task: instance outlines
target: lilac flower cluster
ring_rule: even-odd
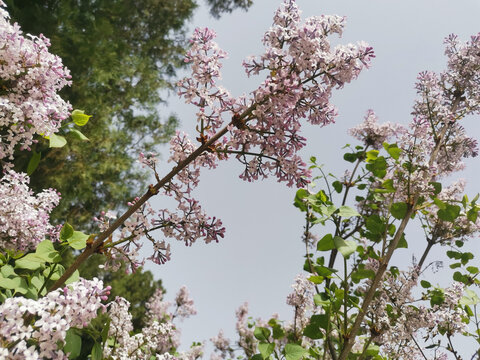
[[[386,274],[383,284],[370,308],[368,317],[371,321],[364,323],[368,328],[368,323],[375,324],[370,326],[371,335],[376,343],[380,345],[382,353],[391,357],[414,360],[423,357],[424,353],[419,348],[415,339],[423,336],[423,341],[432,340],[441,335],[445,329],[451,335],[464,332],[469,328],[463,320],[465,313],[460,304],[460,300],[463,295],[463,284],[456,283],[443,291],[445,300],[441,304],[428,307],[423,304],[413,296],[412,292],[418,281],[417,268],[409,271],[401,271],[399,275]],[[361,287],[358,291],[362,293],[365,288]]]
[[[52,189],[43,190],[41,193],[34,195],[32,191],[29,187],[29,177],[23,173],[17,173],[12,170],[8,170],[0,181],[0,249],[23,251],[34,249],[38,243],[42,241],[47,237],[54,240],[58,238],[59,228],[52,226],[49,222],[49,214],[58,203],[60,198],[59,193]]]
[[[268,72],[266,80],[252,93],[250,99],[244,96],[234,99],[222,88],[214,84],[220,77],[220,59],[226,55],[213,40],[215,33],[207,29],[197,29],[193,36],[191,50],[187,53],[186,61],[192,64],[192,76],[179,82],[179,93],[186,101],[199,107],[197,128],[203,141],[213,135],[224,123],[223,114],[229,118],[229,134],[215,150],[223,160],[226,154],[233,154],[246,166],[241,178],[250,181],[272,174],[289,186],[300,186],[308,182],[309,172],[297,153],[305,144],[305,138],[300,135],[301,119],[306,117],[311,123],[325,125],[333,122],[336,111],[329,101],[332,91],[355,79],[363,68],[367,67],[374,55],[372,49],[365,44],[338,46],[331,49],[328,36],[335,33],[341,35],[345,18],[334,16],[312,17],[301,23],[299,9],[293,0],[286,0],[274,15],[274,23],[264,36],[265,53],[257,59],[253,57],[244,63],[247,75],[254,75],[264,71]]]
[[[378,124],[378,118],[373,110],[369,109],[362,123],[354,127],[349,130],[350,135],[363,142],[366,147],[371,147],[375,149],[380,149],[383,143],[392,137],[397,136],[403,132],[404,130],[402,126],[398,124],[393,124],[389,122],[381,124]]]
[[[0,160],[7,167],[13,166],[5,161],[12,160],[14,151],[18,147],[22,150],[28,149],[34,141],[34,135],[48,136],[56,132],[64,119],[68,117],[71,109],[70,104],[61,99],[57,92],[70,83],[70,75],[68,70],[64,68],[60,57],[48,53],[49,40],[41,35],[38,37],[27,34],[25,37],[17,24],[10,24],[8,14],[2,7],[6,7],[2,0],[0,4],[0,64],[0,127],[4,129],[0,138]]]
[[[173,313],[168,310],[171,304],[163,300],[163,293],[159,288],[146,304],[146,325],[139,334],[131,334],[133,328],[131,315],[128,311],[130,305],[128,301],[118,296],[109,306],[108,314],[111,320],[108,335],[116,340],[113,344],[109,342],[105,343],[103,354],[110,359],[115,360],[136,358],[137,359],[149,359],[155,355],[159,358],[171,359],[194,360],[203,354],[203,346],[195,346],[188,351],[177,354],[173,357],[168,353],[173,351],[179,346],[180,332],[173,323],[174,318],[184,319],[197,313],[189,296],[187,289],[182,286],[175,299],[175,307]]]
[[[103,282],[95,278],[91,280],[81,279],[65,288],[56,290],[37,300],[20,297],[8,298],[0,307],[0,358],[17,359],[68,359],[67,355],[61,350],[64,344],[66,333],[70,327],[82,328],[88,325],[91,320],[97,316],[98,310],[105,310],[105,306],[100,301],[106,300],[109,294],[110,287],[103,288]],[[32,321],[27,323],[25,319],[29,316],[33,316]],[[16,344],[9,348],[8,344]]]
[[[198,185],[201,168],[215,169],[218,162],[233,154],[246,166],[240,178],[250,181],[272,174],[289,186],[305,184],[311,174],[297,153],[305,144],[305,139],[299,133],[301,127],[300,120],[306,117],[311,123],[324,125],[333,122],[335,111],[329,101],[333,88],[339,88],[357,77],[361,70],[366,67],[374,56],[371,48],[364,44],[330,47],[328,36],[336,33],[341,35],[345,18],[334,16],[311,17],[302,23],[300,19],[300,11],[293,0],[286,0],[275,15],[273,27],[265,33],[264,42],[267,51],[258,59],[253,58],[243,64],[248,75],[258,74],[264,70],[268,72],[267,78],[251,95],[250,99],[244,96],[236,99],[216,83],[220,78],[221,59],[227,56],[213,40],[216,34],[210,29],[196,29],[191,40],[191,46],[185,57],[185,62],[190,63],[193,75],[178,82],[179,94],[185,101],[198,107],[197,118],[198,141],[203,145],[220,132],[227,136],[212,145],[178,173],[159,191],[177,201],[176,211],[161,209],[154,217],[148,204],[143,205],[124,228],[121,236],[134,242],[144,235],[152,241],[155,253],[149,258],[158,264],[170,260],[170,246],[165,240],[156,241],[148,233],[160,228],[165,237],[179,240],[190,246],[199,238],[208,243],[224,237],[225,229],[219,219],[207,216],[197,200],[192,197],[192,190]],[[170,142],[170,161],[180,166],[197,148],[185,134],[177,133]],[[152,169],[159,180],[156,168],[157,160],[153,154],[140,154],[139,163]],[[126,244],[122,252],[125,257],[130,245]],[[135,252],[130,252],[128,258],[134,258]]]

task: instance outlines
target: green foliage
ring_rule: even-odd
[[[73,113],[73,123],[84,128],[81,132],[77,129],[71,132],[72,140],[65,139],[68,128],[60,134],[50,136],[50,143],[42,141],[33,148],[43,155],[37,169],[43,176],[32,178],[31,184],[34,190],[51,187],[55,188],[62,193],[62,202],[53,215],[85,228],[93,215],[104,209],[122,208],[126,200],[131,199],[146,182],[147,175],[135,165],[138,151],[152,151],[155,145],[167,141],[177,124],[175,117],[160,116],[156,107],[162,100],[158,90],[168,88],[174,79],[175,69],[181,66],[185,45],[185,24],[192,15],[196,5],[193,0],[158,1],[154,0],[132,1],[109,0],[91,1],[9,0],[7,4],[13,21],[17,21],[25,32],[36,34],[42,33],[52,41],[51,52],[59,55],[71,72],[73,81],[72,87],[65,90],[62,95],[75,106],[80,106],[93,116],[88,122],[88,116],[78,110]],[[25,171],[30,158],[28,154],[17,154],[16,169]]]
[[[74,106],[81,106],[92,118],[77,109],[73,114],[73,122],[83,129],[62,129],[61,134],[51,135],[49,141],[43,140],[31,147],[43,159],[38,163],[36,157],[28,167],[32,155],[26,152],[16,154],[16,170],[32,173],[35,167],[42,176],[31,178],[31,187],[36,191],[52,187],[62,192],[62,201],[52,214],[57,221],[66,221],[86,229],[91,229],[91,217],[106,209],[123,209],[127,201],[137,195],[139,189],[145,188],[148,177],[146,172],[135,165],[139,151],[155,151],[156,145],[168,141],[178,123],[174,115],[167,116],[159,113],[157,106],[164,101],[158,90],[169,89],[175,81],[176,69],[184,65],[183,56],[186,47],[186,25],[197,5],[196,0],[173,0],[169,1],[147,0],[87,0],[79,2],[74,0],[7,0],[7,7],[13,21],[18,22],[24,32],[36,35],[41,33],[51,40],[51,52],[60,56],[72,75],[73,85],[63,91],[62,96]],[[248,9],[252,0],[211,0],[211,12],[217,17],[236,8]]]
[[[213,17],[218,18],[220,17],[222,13],[230,13],[237,8],[244,10],[246,10],[253,4],[253,0],[206,0],[210,6],[210,13]]]

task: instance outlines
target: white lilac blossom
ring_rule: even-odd
[[[106,341],[103,351],[103,356],[113,360],[134,359],[143,359],[147,360],[156,353],[157,348],[162,347],[169,338],[170,333],[173,329],[173,324],[169,323],[161,323],[157,321],[153,321],[149,323],[143,328],[141,333],[131,334],[133,328],[131,315],[128,311],[130,304],[125,298],[118,297],[109,305],[108,315],[111,320],[108,335],[116,341],[110,346]]]
[[[445,300],[439,305],[428,307],[413,296],[412,291],[418,281],[418,273],[416,268],[409,271],[402,271],[396,276],[386,272],[383,283],[371,305],[367,317],[372,325],[365,323],[366,327],[370,329],[370,334],[376,343],[380,345],[381,352],[386,356],[411,360],[423,358],[422,353],[417,344],[421,338],[425,341],[434,341],[446,330],[450,336],[468,330],[468,325],[462,321],[466,313],[459,304],[463,294],[464,285],[456,283],[443,291]],[[357,290],[361,293],[367,288],[363,285]]]
[[[55,241],[58,237],[59,229],[49,223],[49,215],[52,210],[58,203],[60,199],[59,193],[52,189],[45,190],[35,195],[29,187],[29,177],[23,173],[17,173],[12,170],[8,170],[0,180],[0,249],[6,249],[20,251],[34,250],[35,246],[47,237]]]
[[[187,289],[182,286],[175,299],[175,306],[173,310],[169,310],[171,303],[164,301],[162,292],[159,288],[146,304],[146,325],[139,333],[133,334],[132,317],[128,310],[130,306],[129,302],[123,298],[119,297],[109,304],[108,315],[111,319],[109,331],[109,336],[115,339],[115,344],[105,343],[103,355],[114,360],[135,358],[148,360],[155,355],[159,358],[169,358],[169,352],[175,351],[179,344],[180,332],[172,321],[176,318],[185,318],[197,313],[193,306],[193,301],[189,298]],[[203,354],[203,345],[191,347],[193,348],[174,356],[178,359],[195,360]]]
[[[24,359],[29,357],[33,359],[67,359],[67,355],[61,350],[65,340],[66,333],[71,327],[82,328],[88,325],[92,319],[96,317],[99,310],[104,310],[105,308],[101,301],[107,299],[111,287],[103,288],[103,282],[95,278],[91,280],[82,279],[65,287],[52,292],[37,300],[20,297],[8,298],[0,306],[0,347],[0,353],[9,359]],[[30,322],[24,321],[28,316],[32,317]],[[8,344],[16,344],[9,348]]]
[[[68,117],[71,109],[70,104],[61,99],[57,92],[70,83],[70,75],[68,70],[63,67],[61,59],[57,56],[50,54],[48,50],[50,44],[48,39],[41,35],[37,37],[28,34],[24,36],[18,24],[10,24],[8,14],[2,7],[6,7],[2,0],[0,4],[0,65],[0,127],[4,130],[0,136],[0,162],[6,167],[13,166],[6,161],[13,160],[13,154],[16,149],[27,150],[34,141],[34,135],[49,136],[58,131],[62,121]]]

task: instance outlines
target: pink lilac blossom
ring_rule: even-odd
[[[182,286],[177,294],[175,299],[175,303],[177,308],[174,316],[182,318],[182,319],[187,318],[197,313],[194,307],[194,301],[190,298],[188,290],[185,286]]]
[[[222,114],[230,122],[229,134],[215,151],[225,160],[229,154],[234,154],[245,166],[245,171],[240,177],[250,182],[272,174],[289,185],[303,186],[311,174],[297,153],[305,144],[306,139],[299,134],[301,126],[300,119],[305,118],[312,123],[324,125],[331,123],[336,112],[329,100],[333,89],[341,87],[355,78],[374,56],[372,49],[365,44],[338,46],[331,49],[327,36],[337,32],[340,36],[344,23],[344,18],[333,16],[312,17],[301,23],[300,12],[294,1],[286,0],[274,15],[274,23],[264,36],[265,52],[260,58],[249,58],[244,64],[247,74],[254,75],[267,70],[267,79],[252,93],[249,100],[245,95],[235,100],[215,82],[220,78],[220,60],[226,56],[213,41],[215,33],[208,29],[197,29],[193,36],[191,50],[187,53],[186,61],[193,64],[192,69],[193,75],[179,82],[179,95],[184,97],[186,102],[199,106],[197,130],[207,139],[225,123]]]
[[[47,237],[53,240],[58,239],[59,228],[52,226],[49,222],[49,214],[58,203],[60,199],[59,193],[52,189],[43,190],[42,192],[35,195],[29,187],[29,177],[23,173],[17,173],[12,170],[8,170],[0,180],[0,249],[5,249],[21,251],[33,250],[39,242],[43,241]]]
[[[295,279],[295,281],[292,287],[294,291],[288,295],[286,300],[287,304],[295,308],[295,316],[294,320],[295,326],[301,329],[308,323],[309,319],[307,315],[307,311],[312,311],[314,307],[313,299],[314,291],[314,287],[313,283],[308,280],[302,275],[298,275]]]
[[[254,336],[254,327],[248,326],[249,322],[248,313],[248,303],[244,302],[236,311],[236,319],[237,317],[236,326],[236,330],[239,338],[238,341],[238,346],[245,352],[246,356],[250,358],[252,356],[256,353],[257,344],[258,342]]]
[[[60,57],[48,53],[49,40],[43,36],[23,35],[18,24],[10,24],[8,14],[4,9],[0,8],[0,70],[0,128],[4,129],[0,138],[0,161],[6,167],[13,166],[6,161],[13,159],[14,149],[28,150],[34,141],[34,135],[49,136],[58,131],[62,121],[68,117],[71,109],[70,104],[61,99],[58,93],[63,87],[70,84],[70,75],[68,70],[63,67]],[[5,7],[4,3],[0,1],[0,7]]]
[[[424,342],[437,340],[442,336],[441,329],[447,329],[450,335],[465,332],[469,328],[463,321],[465,313],[459,303],[463,295],[463,284],[456,283],[443,291],[445,300],[442,304],[428,307],[414,298],[412,291],[418,282],[418,271],[415,267],[409,271],[402,271],[396,276],[388,272],[385,274],[382,287],[371,305],[367,316],[370,320],[365,325],[369,330],[375,342],[380,345],[381,353],[389,357],[413,360],[424,357],[414,340],[422,337]],[[365,284],[359,287],[358,290],[361,294],[366,288]]]
[[[231,343],[230,339],[226,338],[224,335],[223,330],[220,330],[217,336],[211,338],[210,340],[214,347],[214,353],[211,354],[211,360],[216,360],[229,358],[234,359],[234,351],[232,347],[231,348]]]
[[[9,359],[24,359],[29,357],[33,359],[68,359],[67,355],[62,350],[67,330],[72,327],[81,328],[88,326],[89,322],[97,316],[98,310],[105,310],[105,306],[100,302],[108,297],[110,287],[104,288],[102,281],[95,278],[91,280],[82,279],[69,285],[63,289],[54,291],[37,300],[20,297],[8,298],[0,306],[0,343],[2,347],[0,354],[4,354]],[[33,316],[33,323],[25,323],[25,318],[29,315]],[[8,349],[8,344],[16,344]]]
[[[198,239],[203,239],[205,243],[209,243],[213,241],[218,242],[220,238],[224,237],[225,229],[222,225],[222,221],[214,217],[212,218],[205,214],[198,201],[191,196],[192,190],[199,184],[200,169],[204,167],[211,170],[217,166],[216,159],[216,155],[208,152],[201,155],[194,160],[191,165],[178,173],[177,177],[168,183],[163,189],[164,194],[171,197],[177,202],[176,211],[165,209],[160,210],[151,222],[152,227],[161,229],[165,237],[175,238],[179,241],[183,241],[186,246],[190,246]],[[170,142],[171,146],[171,155],[169,161],[177,164],[186,159],[196,148],[184,133],[177,132]],[[165,258],[163,251],[159,251],[151,258],[154,262],[162,263]],[[157,242],[158,250],[163,250],[166,246],[164,242]]]
[[[371,147],[375,149],[380,149],[383,143],[393,136],[398,135],[404,131],[403,127],[398,124],[393,124],[389,122],[381,124],[378,124],[378,118],[373,110],[369,109],[362,123],[354,127],[349,130],[350,135],[363,142],[365,146]]]

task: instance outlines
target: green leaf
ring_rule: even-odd
[[[272,353],[273,352],[275,347],[275,343],[259,343],[258,346],[258,348],[263,359],[265,359],[269,357]]]
[[[27,166],[27,175],[30,176],[36,169],[41,159],[41,152],[36,153],[38,152],[33,151],[32,157],[31,157]]]
[[[327,251],[335,249],[335,245],[334,243],[332,234],[326,234],[322,239],[318,241],[317,246],[317,250],[320,251]]]
[[[74,359],[78,357],[80,355],[82,342],[80,336],[76,334],[76,330],[72,328],[67,331],[65,339],[65,345],[63,349],[64,351],[67,355],[69,354],[68,358],[70,359]]]
[[[479,271],[478,267],[472,266],[467,267],[466,269],[469,273],[474,274],[474,275],[478,273]]]
[[[351,254],[355,252],[357,247],[357,243],[353,240],[349,240],[345,241],[342,237],[335,236],[333,240],[335,245],[335,248],[346,258],[348,258]]]
[[[30,270],[35,270],[41,268],[46,262],[44,259],[33,253],[30,253],[21,258],[16,260],[15,263],[15,267],[18,268]]]
[[[461,208],[457,205],[446,204],[446,208],[438,210],[437,215],[440,219],[445,221],[452,222],[459,216]]]
[[[5,277],[16,276],[18,275],[14,272],[14,268],[10,265],[5,265],[0,268],[0,273]]]
[[[0,276],[0,288],[9,289],[15,289],[15,288],[17,285],[17,281],[13,279],[4,277],[1,274]]]
[[[408,243],[405,238],[405,234],[402,234],[402,235],[398,243],[396,248],[398,249],[399,248],[408,248]]]
[[[55,263],[61,261],[62,259],[58,252],[54,249],[53,244],[50,240],[44,240],[38,244],[35,254],[40,258],[50,263]]]
[[[391,215],[395,218],[401,220],[405,217],[407,213],[408,205],[404,202],[393,203],[390,209]]]
[[[281,326],[277,324],[278,325],[273,325],[272,328],[273,335],[272,335],[274,339],[280,339],[284,337],[285,335],[285,333]]]
[[[375,275],[375,271],[374,271],[370,269],[360,269],[352,273],[352,282],[353,280],[356,284],[357,283],[361,280],[367,278],[373,279]]]
[[[383,156],[376,158],[373,162],[366,164],[366,169],[372,172],[373,175],[379,178],[382,178],[386,176],[387,163],[384,157]]]
[[[46,268],[45,270],[44,268],[43,274],[46,278],[49,276],[50,276],[50,280],[55,281],[59,279],[64,273],[65,272],[65,268],[60,264],[56,264]],[[52,273],[52,266],[56,266],[55,267]]]
[[[388,153],[393,159],[398,160],[402,151],[400,148],[398,148],[397,144],[393,144],[389,145],[386,143],[383,144],[383,145],[385,149]]]
[[[443,291],[440,289],[436,289],[432,292],[430,300],[431,306],[444,304],[443,303],[445,299]]]
[[[251,360],[263,360],[263,358],[261,354],[257,354],[253,355],[250,359]]]
[[[28,286],[26,282],[22,277],[18,276],[16,276],[12,278],[4,278],[1,274],[0,277],[0,288],[14,290],[14,292],[22,294],[26,294],[28,291]]]
[[[344,156],[344,160],[348,161],[349,162],[353,163],[357,160],[358,156],[356,153],[345,153]]]
[[[388,179],[384,181],[383,180],[382,186],[386,191],[386,192],[390,193],[394,193],[396,190],[394,186],[393,185],[393,181],[392,179]]]
[[[359,216],[361,215],[354,209],[348,206],[341,206],[338,210],[338,215],[345,218],[349,218]]]
[[[67,222],[66,222],[62,228],[60,232],[60,239],[63,241],[68,240],[73,234],[74,230],[72,226]]]
[[[340,181],[336,181],[332,183],[333,188],[334,188],[337,193],[341,193],[343,185],[342,184]]]
[[[385,226],[384,222],[380,216],[376,214],[374,214],[370,216],[366,219],[365,227],[366,225],[367,230],[374,234],[383,234],[385,231]]]
[[[320,315],[313,315],[310,319],[309,323],[305,328],[303,332],[304,335],[312,339],[319,339],[323,338],[323,333],[321,329],[327,329],[328,325],[328,317],[325,313]]]
[[[319,266],[315,266],[315,270],[317,273],[319,275],[323,277],[327,277],[331,275],[333,273],[337,272],[337,270],[333,268],[326,267],[326,266],[321,265]]]
[[[89,235],[85,234],[82,232],[78,231],[74,231],[72,235],[68,240],[68,244],[73,248],[77,250],[80,250],[85,248],[86,246],[86,242],[89,237]]]
[[[472,208],[467,211],[467,219],[470,221],[475,223],[478,217],[478,210],[477,212],[476,208]]]
[[[434,189],[434,195],[438,195],[442,190],[442,184],[438,182],[431,182],[429,183]]]
[[[101,334],[103,344],[104,343],[107,341],[108,337],[108,335],[111,323],[111,319],[107,319],[106,323],[103,328]]]
[[[441,199],[435,198],[433,200],[436,206],[440,209],[446,209],[447,205],[447,204],[440,200]]]
[[[307,279],[311,282],[315,284],[320,284],[324,281],[324,277],[322,276],[311,276]]]
[[[285,347],[285,352],[286,360],[298,360],[300,359],[308,353],[308,350],[305,349],[299,345],[295,344],[286,344]]]
[[[95,343],[92,349],[91,356],[91,360],[102,360],[103,358],[103,350],[101,344],[100,344],[96,342]]]
[[[431,283],[425,280],[421,280],[421,282],[420,283],[423,288],[427,288],[431,287]]]
[[[79,140],[84,141],[89,141],[89,137],[88,139],[83,133],[76,129],[70,129],[69,134],[71,134],[71,135]]]
[[[268,341],[270,335],[270,331],[268,328],[262,327],[255,327],[254,331],[254,335],[257,340],[264,341]]]
[[[476,293],[472,290],[470,289],[466,289],[462,298],[460,299],[459,304],[463,306],[468,305],[475,305],[479,303],[480,303],[480,299]]]
[[[32,277],[30,281],[33,286],[38,290],[39,290],[43,287],[45,280],[45,278],[40,274],[36,274],[36,275]]]
[[[310,195],[310,193],[305,189],[299,189],[298,191],[297,189],[296,195],[294,199],[294,205],[302,211],[306,211],[307,209],[307,207],[304,201],[302,200],[304,199]]]
[[[366,153],[366,162],[369,163],[374,162],[378,157],[379,151],[377,150],[371,150],[367,152]]]
[[[87,115],[81,110],[74,110],[71,115],[74,123],[78,126],[83,126],[87,124],[91,115]]]
[[[60,148],[66,145],[67,142],[65,138],[62,136],[54,134],[52,134],[48,137],[49,141],[49,147],[52,148]]]
[[[65,285],[67,285],[74,282],[78,281],[80,276],[79,277],[79,273],[78,269],[76,270],[75,270],[73,274],[65,281]]]

